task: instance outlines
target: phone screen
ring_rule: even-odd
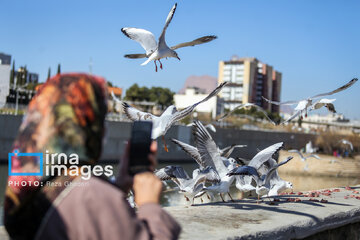
[[[151,170],[149,168],[151,164],[148,159],[148,155],[150,152],[151,139],[152,127],[152,122],[148,121],[135,121],[132,126],[132,130],[131,134],[130,145],[129,174],[133,176],[138,173]]]

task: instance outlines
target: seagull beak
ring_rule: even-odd
[[[177,55],[176,58],[180,61],[181,60]]]

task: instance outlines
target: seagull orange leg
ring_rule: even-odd
[[[160,69],[164,69],[163,68],[162,64],[160,60],[158,60],[160,64]]]
[[[163,134],[162,139],[164,144],[164,148],[167,153],[168,151],[168,150],[165,140],[164,136]]]

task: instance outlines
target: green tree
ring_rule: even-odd
[[[61,72],[61,66],[59,62],[57,69],[57,74],[60,74]]]
[[[154,102],[160,105],[163,109],[173,104],[174,103],[173,98],[174,94],[170,89],[166,88],[156,87],[152,87],[149,92],[149,95],[150,101]]]
[[[174,94],[170,89],[166,88],[157,87],[153,87],[150,89],[146,87],[140,87],[136,84],[133,84],[126,92],[125,96],[125,100],[136,101],[149,101],[154,102],[164,108],[172,104],[173,104],[173,96]]]
[[[49,80],[51,76],[51,68],[49,66],[48,71],[47,81],[48,80]]]
[[[135,101],[149,101],[149,89],[145,87],[139,87],[135,82],[126,92],[125,98],[126,100]]]
[[[23,81],[22,82],[22,86],[26,84],[27,82],[28,72],[26,64],[24,68]]]
[[[13,86],[14,86],[15,80],[15,60],[13,60],[13,63],[12,68],[10,74],[10,87]]]

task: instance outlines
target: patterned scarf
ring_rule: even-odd
[[[11,173],[39,172],[40,167],[39,158],[33,157],[19,157],[16,153],[63,153],[69,156],[73,152],[79,156],[80,164],[95,164],[101,155],[105,116],[107,112],[107,98],[106,83],[104,79],[84,74],[58,74],[46,82],[29,104],[27,113],[20,127],[18,135],[13,145],[13,151],[14,155],[11,159]],[[33,239],[38,228],[44,216],[58,195],[66,188],[64,181],[71,181],[77,177],[68,176],[48,177],[44,176],[9,176],[5,197],[4,210],[4,221],[6,229],[13,239]],[[13,184],[17,182],[26,182],[26,184]],[[61,184],[52,185],[48,182]]]

